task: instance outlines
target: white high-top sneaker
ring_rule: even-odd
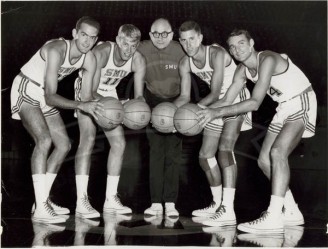
[[[60,216],[54,212],[53,208],[51,206],[48,202],[48,200],[44,202],[43,201],[43,206],[36,208],[32,216],[32,220],[36,222],[47,223],[62,223],[66,221],[66,219],[65,218]]]
[[[193,211],[192,214],[194,216],[204,217],[208,217],[214,215],[217,209],[219,208],[220,204],[215,203],[217,202],[212,201],[212,202],[209,206],[202,209],[198,209]]]
[[[118,196],[119,195],[114,195],[106,199],[104,204],[103,211],[105,213],[111,213],[124,214],[128,214],[132,213],[132,212],[131,208],[128,207],[123,205],[120,200]]]
[[[214,215],[210,217],[206,220],[202,222],[204,225],[211,226],[231,226],[236,225],[236,218],[234,210],[231,208],[227,209],[224,205],[220,205],[220,207],[219,207]]]
[[[238,230],[249,233],[260,234],[266,234],[283,233],[284,231],[284,226],[283,222],[282,215],[271,215],[273,214],[265,210],[261,216],[261,217],[253,221],[248,222],[239,224],[237,227]]]
[[[95,209],[92,207],[86,194],[84,194],[84,196],[77,201],[76,212],[76,216],[82,218],[90,219],[92,218],[96,218],[100,217],[100,213]]]
[[[303,225],[304,223],[304,218],[301,212],[298,207],[298,205],[295,205],[294,208],[288,208],[290,209],[283,208],[283,221],[285,226],[292,226]]]

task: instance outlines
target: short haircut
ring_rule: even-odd
[[[77,22],[76,25],[76,30],[79,30],[83,22],[84,23],[94,27],[98,30],[98,34],[100,31],[100,27],[101,27],[99,22],[93,18],[89,16],[85,16],[81,17]]]
[[[183,23],[182,23],[179,29],[179,34],[180,36],[181,32],[183,32],[193,30],[197,32],[199,34],[203,33],[202,32],[200,27],[199,24],[194,21],[187,21]]]
[[[141,37],[141,31],[135,25],[131,24],[125,24],[120,27],[118,32],[118,36],[120,39],[128,37],[128,38],[132,38],[135,42],[135,40],[140,41]]]
[[[243,29],[234,29],[229,35],[226,41],[228,44],[229,39],[234,36],[238,36],[243,34],[248,40],[248,41],[253,38],[251,37],[250,33],[247,30]]]

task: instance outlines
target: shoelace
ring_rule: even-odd
[[[120,206],[123,207],[123,206],[118,196],[116,194],[114,197],[115,202]]]
[[[91,205],[88,199],[88,195],[87,197],[86,193],[82,199],[82,203],[85,208],[89,211],[93,211],[94,209]]]
[[[48,198],[48,202],[52,207],[56,207],[58,209],[62,209],[64,208],[54,203],[49,199]]]
[[[214,207],[215,207],[216,204],[213,200],[209,206],[202,209],[199,210],[201,211],[205,211]]]
[[[252,225],[257,224],[265,220],[269,213],[268,211],[264,211],[263,213],[262,211],[260,218],[257,219],[253,221],[252,221],[248,223]]]
[[[226,209],[224,205],[220,205],[218,209],[216,210],[215,215],[210,218],[210,219],[214,220],[222,216],[222,214],[226,212]]]
[[[43,203],[44,207],[47,213],[48,213],[52,216],[57,216],[57,215],[49,203],[48,200],[44,202]]]

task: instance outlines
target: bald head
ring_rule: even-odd
[[[151,32],[157,31],[157,33],[159,29],[162,29],[167,32],[172,30],[171,24],[170,23],[167,19],[163,18],[158,18],[160,19],[157,19],[152,23],[151,28]]]
[[[173,34],[172,28],[170,23],[167,19],[163,18],[159,18],[154,21],[151,26],[151,29],[149,33],[153,45],[159,49],[163,49],[167,47],[170,43],[173,38]]]

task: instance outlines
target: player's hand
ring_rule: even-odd
[[[130,100],[129,97],[128,99],[120,100],[121,104],[123,105]]]
[[[203,109],[207,108],[207,107],[201,104],[197,103],[198,106]]]
[[[97,121],[98,119],[97,115],[103,116],[102,115],[103,110],[104,112],[103,104],[95,100],[94,100],[92,101],[81,102],[80,106],[79,104],[79,109],[83,111],[84,112],[91,114]]]
[[[201,110],[196,113],[198,116],[199,125],[203,127],[205,127],[207,123],[208,123],[214,119],[216,118],[216,111],[210,108],[206,108]]]

